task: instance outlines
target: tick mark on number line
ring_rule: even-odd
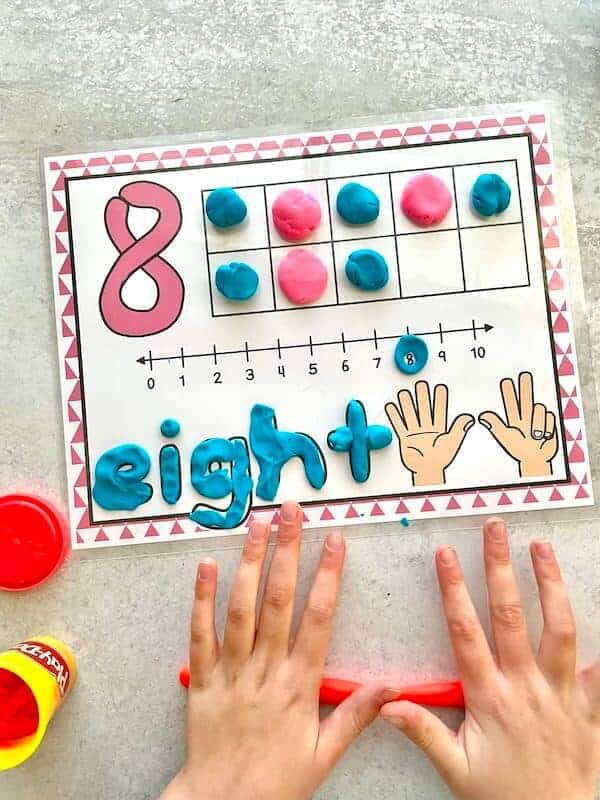
[[[410,335],[410,332],[408,324],[406,327],[406,331],[407,335]]]
[[[440,341],[441,345],[443,342],[443,331],[441,322],[439,322],[438,325],[439,329]]]
[[[313,346],[312,337],[313,336],[309,335],[309,342],[310,354],[312,357],[313,353]]]
[[[278,357],[281,361],[282,356],[281,349],[281,345],[279,337],[277,340],[277,345]]]
[[[183,347],[180,347],[180,355],[182,367],[183,369],[185,366],[185,360],[184,351]]]
[[[153,363],[152,352],[150,349],[148,352],[148,358],[149,368],[151,372],[153,369]]]
[[[245,345],[245,353],[246,361],[248,364],[249,360],[249,354],[248,343],[246,340]]]
[[[214,363],[216,366],[218,362],[217,355],[217,351],[216,344],[213,343],[213,357]]]
[[[341,335],[341,342],[343,353],[346,353],[346,344],[344,334],[342,330]]]
[[[473,318],[472,322],[473,338],[475,340],[477,339],[477,335],[476,330],[475,320]]]
[[[377,333],[376,329],[373,329],[373,338],[375,350],[379,349],[378,348],[378,344]]]

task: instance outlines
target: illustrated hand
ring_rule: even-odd
[[[450,637],[463,683],[467,716],[457,734],[447,728],[437,716],[418,706],[403,701],[383,705],[381,715],[403,731],[427,755],[458,800],[593,800],[600,767],[600,661],[576,675],[576,632],[572,611],[551,544],[543,541],[532,542],[531,555],[545,623],[537,656],[532,653],[517,583],[512,569],[505,525],[500,519],[489,519],[484,526],[484,556],[491,622],[496,648],[493,656],[471,601],[455,550],[445,547],[436,554],[437,571]]]
[[[409,390],[398,391],[398,407],[393,403],[386,404],[385,410],[399,441],[401,459],[405,467],[411,471],[414,486],[445,484],[445,470],[452,462],[461,446],[467,431],[474,425],[474,418],[468,414],[462,414],[456,417],[448,429],[447,419],[448,391],[446,384],[435,385],[432,407],[429,385],[424,381],[418,381],[415,385],[415,403]]]
[[[556,428],[555,415],[547,410],[544,404],[534,402],[533,378],[529,372],[522,372],[519,376],[519,391],[518,396],[512,379],[506,377],[501,381],[500,386],[506,417],[506,423],[493,411],[482,412],[478,421],[488,429],[503,449],[518,463],[521,477],[535,477],[552,475],[551,462],[558,450],[558,438]]]
[[[162,795],[162,800],[308,800],[352,742],[377,716],[380,706],[395,693],[372,685],[355,694],[336,709],[324,722],[320,723],[318,692],[328,646],[346,547],[340,533],[329,533],[323,548],[320,563],[292,646],[290,642],[301,538],[302,512],[297,504],[283,503],[276,545],[265,586],[264,597],[257,626],[258,593],[270,534],[269,525],[252,522],[242,553],[240,566],[232,587],[223,642],[219,643],[215,630],[216,563],[207,557],[199,565],[191,623],[190,664],[191,680],[188,702],[187,755],[184,767]]]

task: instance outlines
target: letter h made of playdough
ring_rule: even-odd
[[[282,469],[291,458],[298,457],[302,461],[307,479],[313,488],[320,489],[324,485],[327,473],[324,456],[316,442],[307,434],[295,432],[287,432],[278,430],[274,409],[265,405],[257,404],[252,408],[250,427],[250,444],[252,452],[258,463],[260,470],[255,494],[264,500],[273,500],[276,496],[280,482]]]

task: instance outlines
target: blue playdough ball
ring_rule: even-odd
[[[395,348],[394,357],[396,365],[400,371],[406,374],[414,374],[422,370],[425,366],[428,360],[428,349],[424,340],[417,336],[408,334],[400,337]]]
[[[237,192],[230,188],[217,188],[210,193],[206,201],[206,213],[209,219],[216,227],[223,228],[231,227],[240,224],[245,218],[247,214],[247,208],[243,199],[239,196]]]
[[[351,283],[362,290],[373,291],[383,288],[387,284],[389,277],[388,267],[385,259],[376,251],[369,249],[362,249],[351,252],[348,258],[345,267],[346,275]]]
[[[348,223],[354,225],[361,225],[369,223],[375,220],[379,214],[380,204],[377,195],[370,189],[356,182],[349,182],[342,187],[337,196],[336,205],[338,214]]]
[[[480,175],[475,182],[471,191],[471,204],[474,210],[480,215],[486,217],[502,213],[509,205],[511,197],[511,189],[501,176],[494,174],[485,173]]]
[[[235,301],[243,301],[249,299],[256,293],[259,282],[259,278],[257,272],[247,264],[242,262],[232,262],[218,267],[215,277],[215,281],[217,288],[227,299]]]

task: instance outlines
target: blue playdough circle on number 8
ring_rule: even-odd
[[[426,366],[428,359],[428,349],[424,340],[417,336],[408,334],[400,337],[395,348],[394,357],[396,365],[400,371],[406,374],[414,374],[419,372]]]

